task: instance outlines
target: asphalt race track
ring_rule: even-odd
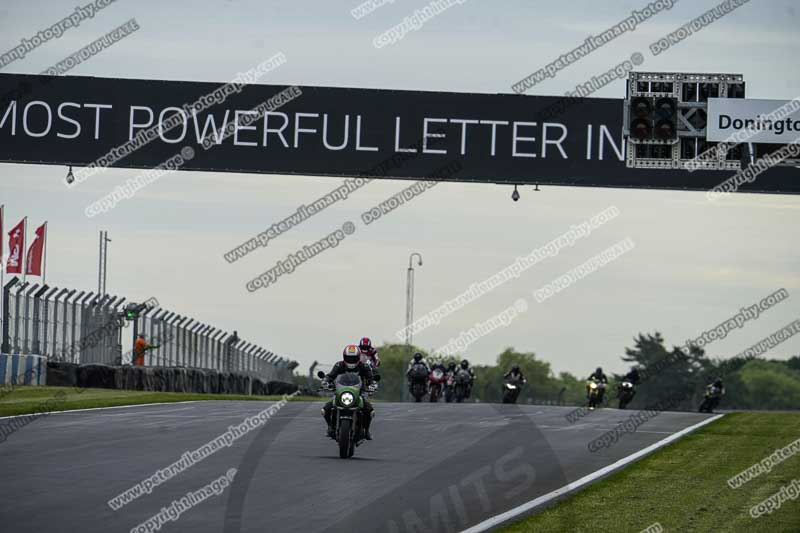
[[[573,408],[487,404],[376,404],[377,417],[373,425],[374,440],[357,448],[354,459],[340,460],[335,442],[325,437],[319,402],[290,402],[263,425],[114,512],[107,501],[226,431],[228,427],[270,406],[268,402],[208,401],[59,413],[40,418],[12,434],[0,446],[0,530],[18,532],[128,532],[190,491],[195,491],[234,468],[238,470],[230,487],[182,513],[178,519],[150,531],[210,532],[359,531],[460,531],[521,505],[624,458],[683,429],[708,419],[709,415],[663,412],[620,438],[613,446],[591,453],[587,444],[629,417],[635,412],[601,408],[570,425],[564,417]]]

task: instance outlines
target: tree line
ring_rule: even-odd
[[[695,411],[702,400],[705,386],[716,378],[723,379],[726,390],[719,409],[800,409],[800,355],[784,361],[739,357],[725,359],[708,357],[702,348],[692,345],[687,353],[676,346],[668,348],[661,333],[650,334],[640,334],[633,339],[633,346],[625,348],[621,358],[630,368],[636,367],[644,378],[629,409],[639,409],[669,401],[675,410]],[[520,394],[519,403],[577,405],[584,404],[586,378],[596,364],[578,376],[568,372],[554,373],[549,362],[541,359],[533,352],[519,352],[510,346],[496,356],[494,365],[474,364],[475,380],[471,400],[483,402],[501,402],[503,376],[515,363],[519,365],[528,382]],[[404,344],[386,343],[377,347],[381,360],[380,372],[382,379],[375,400],[398,401],[402,399],[409,354]],[[428,363],[442,359],[446,366],[450,361],[459,362],[463,358],[459,355],[442,358],[433,357],[424,349],[412,347],[411,353],[421,352]],[[609,381],[606,397],[612,407],[617,384],[622,376],[608,373]],[[307,377],[297,375],[297,384],[307,386]],[[316,390],[319,381],[315,379],[311,389]]]

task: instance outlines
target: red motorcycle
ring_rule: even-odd
[[[444,371],[440,368],[436,368],[430,372],[429,379],[429,387],[428,391],[430,402],[438,402],[438,401],[442,394],[446,379]]]

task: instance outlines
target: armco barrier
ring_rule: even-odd
[[[46,384],[47,378],[47,358],[42,356],[34,355],[10,354],[0,354],[0,384],[13,385],[42,385]]]
[[[86,388],[102,388],[159,392],[176,392],[222,394],[264,395],[287,394],[297,391],[297,386],[291,383],[276,381],[266,381],[256,376],[246,374],[205,369],[174,367],[113,366],[100,364],[79,364],[56,361],[47,362],[47,385]]]

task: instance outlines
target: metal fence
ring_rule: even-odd
[[[98,296],[91,292],[33,284],[14,277],[2,288],[2,353],[12,353],[44,355],[53,360],[77,363],[131,364],[133,360],[133,343],[137,332],[144,334],[147,342],[158,347],[145,352],[144,366],[175,366],[250,373],[267,380],[291,381],[297,363],[250,342],[240,339],[235,331],[231,333],[189,317],[152,305],[140,313],[135,320],[125,320],[125,298],[108,295]]]

